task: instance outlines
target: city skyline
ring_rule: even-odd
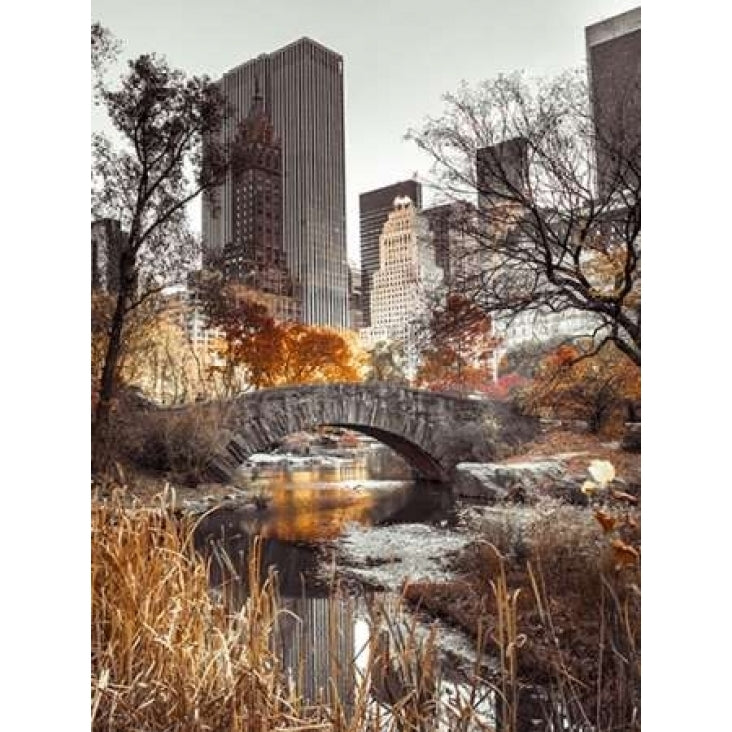
[[[344,56],[345,84],[347,259],[360,261],[358,197],[361,193],[428,172],[427,160],[403,137],[409,128],[418,126],[426,115],[441,112],[441,94],[456,89],[463,79],[469,83],[518,69],[533,75],[552,74],[585,64],[585,26],[636,7],[626,0],[567,0],[550,4],[528,1],[507,6],[497,2],[476,3],[459,0],[448,15],[435,3],[404,2],[395,7],[381,1],[360,7],[322,0],[302,5],[285,1],[262,4],[222,0],[204,5],[187,0],[176,5],[184,11],[172,15],[165,4],[95,0],[91,16],[107,27],[124,43],[122,59],[154,50],[188,73],[207,74],[216,81],[230,69],[306,36]],[[202,208],[198,200],[190,209],[191,225],[199,231]],[[99,112],[92,111],[92,129],[110,129]],[[438,203],[425,188],[425,205]]]
[[[302,38],[283,47],[247,60],[226,72],[217,83],[232,112],[222,127],[222,140],[228,143],[234,139],[240,122],[248,114],[253,95],[261,98],[262,113],[269,117],[281,145],[281,181],[276,196],[282,219],[282,239],[288,267],[301,286],[302,318],[304,323],[342,328],[348,325],[346,252],[343,87],[343,64],[340,54],[307,38]],[[230,244],[236,232],[235,220],[239,214],[231,205],[234,181],[230,172],[224,184],[204,199],[202,225],[204,254],[222,251]],[[266,236],[263,221],[258,233],[252,230],[254,236]],[[269,195],[263,186],[259,207]]]

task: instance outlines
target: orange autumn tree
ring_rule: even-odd
[[[528,412],[542,416],[552,416],[557,418],[587,420],[590,432],[597,433],[615,417],[622,418],[628,405],[640,402],[640,369],[609,343],[598,354],[582,359],[582,351],[578,346],[566,345],[561,346],[544,358],[539,367],[533,382],[523,393],[522,402]]]
[[[278,336],[276,324],[266,306],[242,295],[240,289],[235,286],[226,286],[214,294],[208,293],[205,302],[209,325],[217,330],[221,336],[214,342],[218,363],[214,368],[221,377],[226,393],[230,396],[245,390],[251,386],[258,387],[258,375],[264,370],[271,368],[276,361],[278,349]]]
[[[253,385],[259,388],[296,384],[308,384],[338,382],[353,382],[362,380],[359,364],[359,355],[353,345],[337,331],[326,327],[311,326],[298,323],[279,323],[269,333],[269,348],[265,353],[255,352],[250,355],[249,362]]]
[[[362,381],[364,355],[356,343],[345,335],[333,329],[290,322],[278,322],[270,314],[266,305],[253,299],[244,289],[233,283],[220,288],[214,285],[205,295],[206,308],[210,325],[218,330],[221,335],[218,348],[219,367],[230,395],[249,388],[259,389],[292,384],[299,384]]]
[[[426,346],[422,352],[422,361],[416,376],[417,386],[439,391],[455,389],[473,391],[479,391],[492,384],[492,351],[495,345],[490,317],[467,298],[458,294],[452,294],[447,297],[444,307],[434,309],[425,330]]]

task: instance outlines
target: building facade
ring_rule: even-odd
[[[482,274],[489,270],[492,254],[480,235],[481,229],[481,219],[475,207],[468,202],[458,201],[453,203],[438,205],[422,211],[422,215],[427,222],[432,236],[435,253],[436,263],[443,273],[443,284],[446,291],[454,293],[466,293],[478,285]]]
[[[120,254],[127,240],[127,232],[122,231],[121,224],[118,220],[106,218],[91,222],[91,284],[92,290],[113,294],[118,292],[120,283]]]
[[[200,293],[195,283],[196,272],[189,276],[186,284],[175,285],[165,289],[162,294],[162,311],[168,320],[180,327],[191,346],[197,349],[210,349],[221,335],[218,331],[208,326]]]
[[[272,123],[273,133],[281,142],[282,178],[282,237],[289,271],[301,288],[302,318],[305,323],[344,328],[348,326],[345,190],[343,79],[343,62],[341,56],[308,38],[303,38],[269,54],[263,54],[226,73],[218,84],[232,111],[220,130],[224,142],[231,144],[236,137],[241,121],[249,114],[251,101],[258,89],[262,108]],[[223,185],[204,198],[202,213],[204,258],[214,262],[234,240],[236,215],[234,209],[235,174],[232,169]]]
[[[239,282],[262,295],[274,317],[279,320],[301,320],[302,314],[299,286],[289,272],[283,239],[282,147],[264,107],[264,100],[256,83],[249,113],[240,124],[233,141],[231,170],[232,178],[231,195],[232,239],[224,245],[220,264],[225,280]]]
[[[436,265],[433,244],[426,221],[421,217],[411,198],[404,196],[395,198],[379,239],[380,267],[374,274],[371,295],[371,326],[364,330],[364,342],[371,344],[384,340],[402,344],[406,361],[406,375],[411,378],[416,371],[418,358],[415,327],[426,312],[430,295],[438,289],[442,280],[442,272]]]
[[[363,304],[362,275],[361,268],[355,263],[349,263],[349,318],[351,330],[358,331],[364,327]]]
[[[394,201],[397,197],[409,197],[418,210],[422,205],[422,197],[421,184],[414,180],[407,180],[360,194],[359,198],[360,246],[362,276],[363,318],[365,327],[371,326],[371,295],[373,275],[379,269],[379,240],[385,223],[393,207]]]
[[[623,164],[627,159],[639,172],[641,156],[641,10],[640,7],[585,27],[586,50],[593,117],[595,122],[597,183],[600,194],[611,192],[618,185],[614,179],[620,162],[620,174],[627,177],[628,171]]]
[[[511,351],[524,345],[550,342],[560,339],[573,339],[590,338],[599,324],[597,318],[590,313],[574,309],[558,312],[552,312],[548,310],[533,310],[521,312],[511,317],[498,317],[495,321],[495,333],[500,346],[501,354]]]
[[[522,192],[526,190],[529,177],[528,155],[528,144],[526,139],[518,137],[478,149],[476,153],[476,186],[478,193],[478,208],[485,212],[497,207],[500,208],[510,203],[510,198],[517,191]]]

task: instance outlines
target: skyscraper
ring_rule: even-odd
[[[429,299],[442,282],[442,270],[436,266],[432,239],[427,222],[418,212],[411,198],[404,196],[395,199],[379,239],[379,268],[373,275],[371,297],[371,326],[365,330],[366,340],[372,344],[382,340],[398,342],[403,346],[406,359],[406,372],[411,378],[416,371],[418,358],[415,330],[418,321],[427,311]]]
[[[396,198],[406,196],[410,198],[418,210],[422,206],[421,184],[413,180],[408,180],[360,194],[359,198],[360,220],[360,240],[362,283],[363,314],[364,326],[371,326],[371,312],[370,299],[374,272],[379,268],[379,237]]]
[[[350,329],[357,331],[364,327],[363,320],[362,281],[362,275],[360,266],[354,263],[349,262],[349,307]]]
[[[260,90],[263,109],[272,121],[274,132],[281,140],[282,152],[283,242],[289,268],[302,287],[303,322],[343,328],[348,326],[345,202],[343,63],[341,56],[308,38],[303,38],[269,54],[263,54],[226,73],[218,83],[232,111],[221,129],[224,141],[232,143],[241,121],[246,117],[257,86]],[[204,199],[202,216],[204,252],[209,259],[220,256],[235,237],[235,212],[232,208],[233,172],[223,185]]]
[[[491,250],[477,235],[483,231],[481,225],[482,221],[475,206],[465,201],[457,201],[450,203],[438,205],[422,211],[422,216],[428,223],[432,235],[437,267],[442,268],[445,288],[449,292],[456,292],[475,288],[483,273],[489,270],[491,260]]]
[[[478,149],[476,153],[476,178],[479,208],[485,213],[487,209],[507,203],[514,190],[524,191],[528,183],[528,158],[527,154],[528,144],[526,139],[519,137]]]
[[[596,145],[597,182],[600,193],[606,192],[615,187],[613,177],[621,164],[620,175],[627,175],[628,170],[622,170],[626,160],[631,161],[631,166],[640,169],[641,117],[641,9],[639,7],[585,27],[587,61],[593,113],[597,140]]]
[[[232,181],[231,192],[232,238],[223,248],[222,267],[225,279],[240,282],[263,296],[270,308],[274,317],[280,320],[299,320],[302,314],[299,299],[300,292],[289,273],[283,243],[282,146],[265,111],[263,99],[256,84],[250,111],[237,130],[232,148]]]

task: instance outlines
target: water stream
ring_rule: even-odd
[[[283,610],[277,630],[285,669],[296,677],[307,700],[314,701],[333,692],[328,683],[329,676],[337,675],[339,699],[350,699],[359,681],[359,671],[368,664],[370,630],[373,626],[374,607],[396,604],[395,593],[350,586],[350,593],[335,592],[328,564],[333,562],[332,546],[341,536],[359,526],[358,537],[368,538],[370,534],[390,524],[399,538],[400,525],[435,527],[447,532],[456,522],[455,503],[448,487],[416,479],[405,462],[388,449],[365,442],[350,452],[296,457],[275,455],[254,457],[246,472],[266,508],[221,509],[203,518],[195,539],[200,550],[214,558],[211,564],[211,586],[219,590],[226,581],[228,594],[238,606],[247,599],[248,556],[255,536],[261,539],[261,581],[275,571]],[[442,693],[458,694],[459,684],[444,677]],[[229,559],[221,560],[224,551]]]

